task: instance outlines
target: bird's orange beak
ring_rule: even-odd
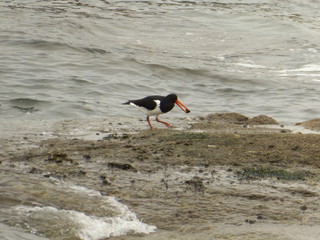
[[[178,100],[175,101],[175,102],[185,113],[189,113],[190,111],[187,107]]]

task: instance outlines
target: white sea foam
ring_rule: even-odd
[[[285,71],[292,72],[319,72],[320,70],[320,65],[316,64],[306,64],[308,65],[304,65],[303,67],[297,69],[287,70]]]
[[[131,211],[126,205],[119,202],[114,197],[101,195],[100,192],[80,186],[73,185],[66,183],[60,182],[63,189],[69,192],[82,193],[90,197],[94,197],[95,201],[99,201],[103,205],[114,209],[117,214],[112,216],[96,216],[88,215],[82,212],[74,210],[58,209],[60,208],[49,206],[26,206],[22,205],[14,207],[14,211],[24,218],[26,223],[30,222],[30,229],[32,228],[34,233],[41,232],[47,232],[46,230],[49,224],[51,231],[69,234],[84,240],[97,240],[114,236],[124,235],[130,232],[135,233],[142,233],[147,234],[155,231],[157,227],[146,224],[140,221],[134,212]],[[54,236],[46,236],[56,238],[59,233],[53,233]]]
[[[259,68],[263,69],[268,68],[268,67],[262,65],[258,65],[253,63],[236,63],[236,65],[243,67],[250,68],[254,68],[261,69]]]
[[[303,76],[305,76],[309,74],[317,74],[315,73],[320,72],[320,65],[316,64],[306,64],[300,68],[292,69],[285,69],[277,72],[279,72],[284,74],[288,73],[293,74],[299,74]]]
[[[19,206],[14,209],[28,218],[41,221],[46,219],[44,219],[45,216],[52,218],[47,222],[58,221],[60,222],[52,225],[52,227],[59,226],[67,226],[68,229],[72,229],[72,233],[81,239],[86,240],[97,240],[114,236],[126,235],[128,232],[139,233],[143,233],[147,234],[155,231],[156,227],[144,223],[138,220],[135,214],[127,209],[126,205],[118,204],[118,206],[124,207],[124,214],[120,216],[110,217],[103,217],[89,216],[81,212],[70,210],[61,210],[54,207],[47,206],[45,207],[39,207]],[[57,229],[56,230],[62,232],[70,231],[71,230]],[[41,227],[39,226],[32,226],[36,229]],[[34,233],[39,232],[34,229]]]

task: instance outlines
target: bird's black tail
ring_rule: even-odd
[[[130,101],[128,101],[124,103],[121,104],[125,105],[129,105],[130,103]]]

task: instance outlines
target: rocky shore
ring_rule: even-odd
[[[2,130],[0,160],[2,169],[12,169],[43,178],[53,177],[98,190],[104,194],[114,196],[127,205],[146,223],[157,226],[158,231],[167,231],[161,235],[114,237],[114,239],[164,239],[169,237],[168,232],[173,231],[190,236],[203,234],[207,231],[214,231],[215,239],[256,239],[285,239],[281,229],[296,230],[302,233],[305,226],[318,228],[320,221],[320,186],[319,182],[320,164],[320,135],[316,133],[304,133],[304,127],[314,130],[319,130],[319,120],[308,121],[295,127],[280,126],[275,119],[265,116],[249,117],[236,113],[222,113],[198,117],[191,119],[180,119],[174,124],[180,128],[161,128],[149,131],[145,122],[138,122],[138,126],[133,127],[137,119],[111,121],[101,120],[93,122],[82,121],[66,121],[58,123],[43,122],[33,127],[22,127],[11,136],[9,122]],[[259,238],[261,233],[271,238]]]

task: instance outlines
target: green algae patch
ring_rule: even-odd
[[[237,176],[242,180],[257,180],[267,178],[275,178],[279,180],[290,180],[288,181],[304,180],[312,175],[309,171],[299,170],[289,170],[276,168],[268,167],[256,167],[252,168],[248,167],[242,169],[237,172]]]

